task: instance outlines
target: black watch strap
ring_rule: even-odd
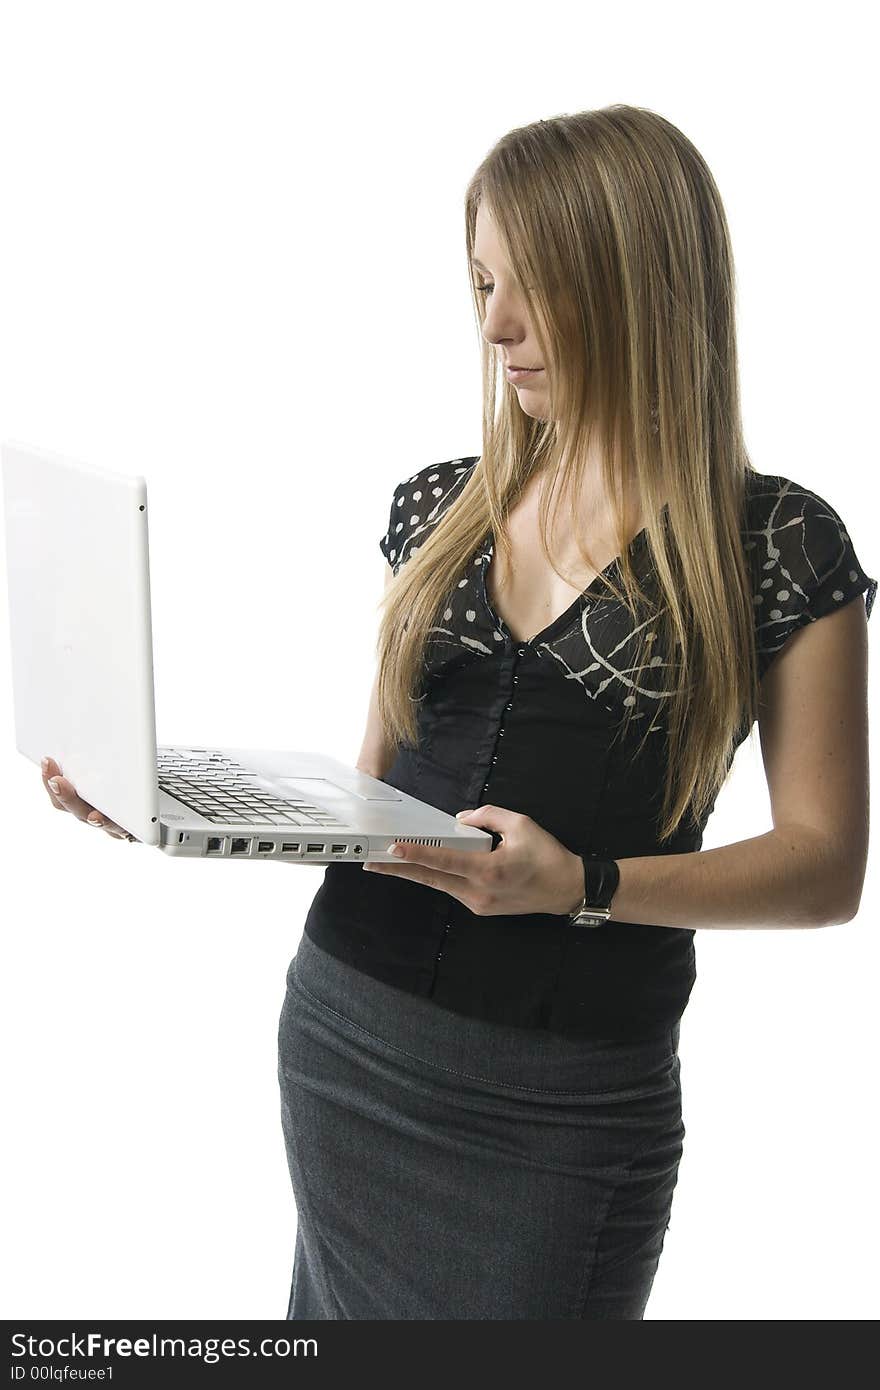
[[[591,927],[602,925],[610,917],[612,900],[619,883],[619,869],[615,860],[604,860],[591,855],[581,855],[584,868],[585,895],[581,906],[567,915],[572,925]]]

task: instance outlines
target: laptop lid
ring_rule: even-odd
[[[43,755],[52,755],[85,799],[149,845],[160,842],[148,541],[147,482],[9,440],[1,445],[16,749],[38,765]]]

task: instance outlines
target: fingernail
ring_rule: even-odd
[[[59,783],[57,778],[53,778],[48,780],[48,785],[54,793],[59,794],[60,790]]]
[[[43,757],[41,761],[41,768],[44,773],[48,768],[48,758]]]
[[[460,818],[467,815],[471,814],[471,810],[463,810],[456,813],[456,818]]]
[[[400,856],[403,852],[401,848],[398,844],[394,843],[388,847],[388,853],[395,856]]]
[[[103,825],[103,821],[100,819],[93,819],[90,815],[87,819],[87,823],[93,826],[101,827]]]

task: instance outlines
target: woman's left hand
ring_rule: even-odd
[[[477,852],[411,844],[404,841],[397,844],[400,863],[371,862],[361,865],[365,871],[391,874],[430,886],[455,897],[476,915],[504,915],[538,913],[562,915],[574,910],[583,898],[583,861],[528,816],[492,805],[485,805],[457,815],[464,823],[501,834],[501,842],[493,852]]]

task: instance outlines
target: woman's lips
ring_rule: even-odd
[[[541,373],[544,369],[515,369],[508,367],[506,373],[509,380],[513,382],[523,381]]]

